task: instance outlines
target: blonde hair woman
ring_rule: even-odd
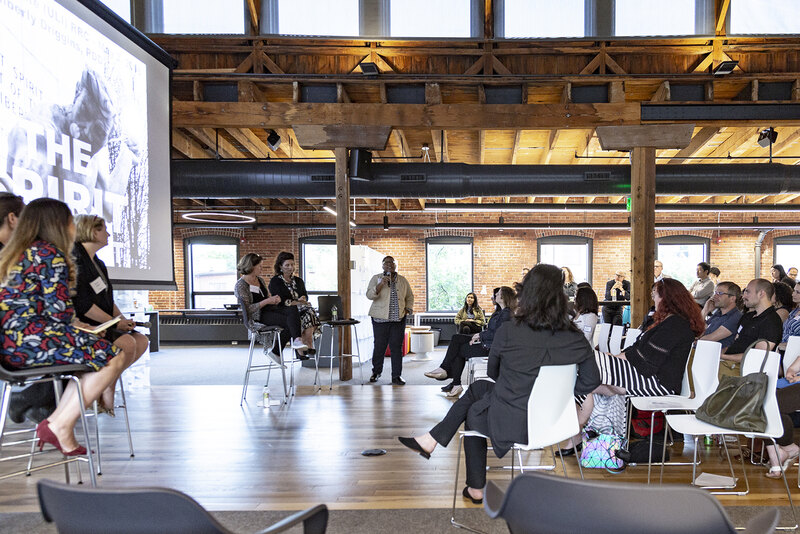
[[[70,210],[63,202],[42,197],[33,201],[23,209],[12,237],[0,254],[0,278],[4,279],[0,294],[0,312],[4,317],[0,333],[0,357],[6,367],[17,369],[64,364],[82,364],[94,368],[96,372],[86,373],[81,380],[84,399],[88,407],[113,385],[123,369],[124,359],[118,356],[124,348],[77,329],[82,323],[75,320],[75,311],[69,294],[76,280],[76,268],[69,254],[74,239],[75,227]],[[76,387],[70,382],[56,410],[36,428],[41,448],[48,442],[67,456],[86,455],[86,448],[79,445],[74,435],[74,427],[80,414]]]
[[[113,298],[113,289],[105,263],[97,256],[97,252],[108,245],[110,235],[103,218],[95,215],[79,215],[75,218],[76,234],[73,252],[77,268],[76,292],[73,301],[76,313],[80,320],[91,325],[98,325],[122,315]],[[148,347],[148,338],[142,334],[134,331],[135,321],[123,318],[114,327],[107,330],[104,337],[109,341],[134,348],[130,353],[126,350],[124,368],[128,367],[141,357]],[[99,405],[103,412],[114,415],[113,386],[109,392],[101,397]]]
[[[563,274],[564,280],[563,285],[564,291],[567,296],[570,300],[574,299],[577,291],[577,284],[574,279],[573,273],[566,265],[561,268]]]

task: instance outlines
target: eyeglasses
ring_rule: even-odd
[[[714,294],[717,295],[725,295],[730,296],[732,297],[736,295],[732,294],[731,294],[719,291],[715,291]]]

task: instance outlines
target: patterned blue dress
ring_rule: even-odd
[[[75,314],[68,285],[68,266],[64,254],[50,243],[41,240],[35,242],[21,255],[17,265],[10,271],[8,283],[0,289],[0,358],[6,368],[25,368],[58,364],[83,364],[98,370],[122,350],[105,340],[71,326]]]

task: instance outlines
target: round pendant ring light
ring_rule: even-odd
[[[210,223],[248,224],[256,221],[255,217],[236,212],[214,211],[200,211],[185,213],[180,216],[184,219],[195,222]]]

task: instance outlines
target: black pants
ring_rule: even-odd
[[[458,332],[462,334],[472,334],[481,332],[481,327],[477,323],[470,321],[463,321],[458,327]]]
[[[278,326],[284,329],[280,335],[280,347],[285,347],[287,343],[292,339],[301,337],[300,315],[297,306],[281,306],[279,307],[265,307],[261,309],[259,322],[268,326]]]
[[[392,372],[392,378],[400,377],[402,373],[402,346],[406,320],[404,316],[400,321],[392,322],[376,322],[373,318],[372,322],[374,337],[374,349],[372,357],[372,370],[373,374],[381,374],[383,370],[386,348],[389,347],[391,356]]]
[[[450,409],[442,421],[433,427],[430,433],[437,443],[446,447],[458,431],[461,424],[465,423],[465,430],[474,430],[488,436],[488,409],[471,409],[474,403],[490,393],[495,385],[492,381],[480,380],[472,384],[467,391]],[[464,444],[467,477],[466,482],[467,486],[476,489],[481,489],[486,485],[487,445],[486,439],[475,437],[465,437]]]
[[[463,372],[467,360],[474,357],[483,357],[487,356],[489,351],[480,344],[470,345],[469,342],[473,336],[464,334],[455,334],[452,338],[440,367],[448,373],[448,378],[453,378],[453,385],[460,385]]]
[[[780,414],[784,432],[782,436],[776,440],[777,444],[784,446],[790,445],[793,441],[794,425],[790,414],[800,410],[800,383],[783,388],[777,389],[777,402]]]
[[[602,311],[603,315],[603,322],[609,323],[613,325],[622,325],[623,312],[623,308],[617,306],[608,305],[604,306]]]

